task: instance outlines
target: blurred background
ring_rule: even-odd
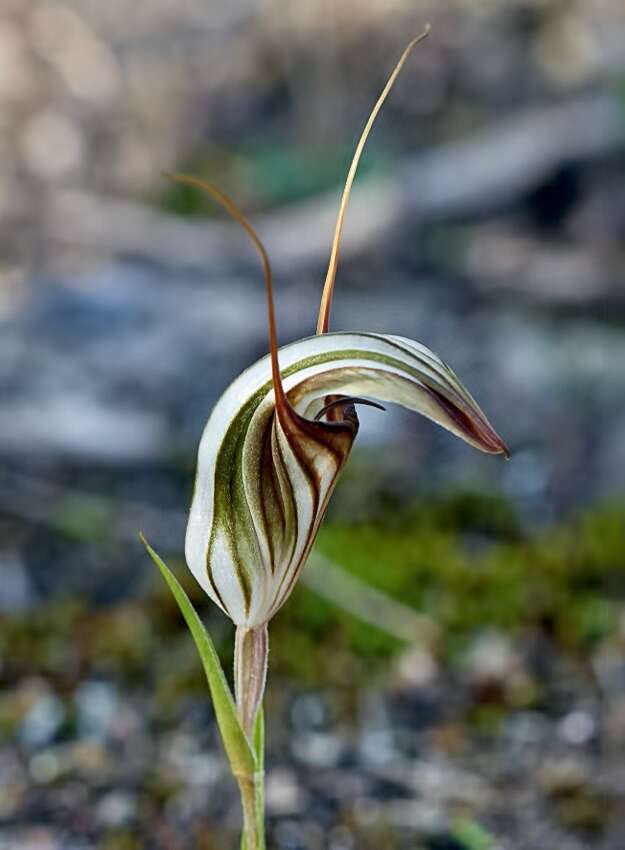
[[[0,850],[218,850],[235,847],[239,814],[236,790],[227,775],[195,649],[166,590],[136,539],[140,527],[176,569],[230,663],[232,627],[198,591],[182,562],[184,528],[200,433],[212,405],[231,379],[268,349],[260,267],[243,234],[204,197],[161,178],[163,169],[185,170],[217,182],[251,216],[273,259],[281,342],[313,333],[341,187],[360,128],[406,42],[430,21],[433,34],[412,54],[368,142],[347,217],[332,327],[404,334],[425,343],[451,363],[512,449],[511,462],[479,454],[419,417],[396,410],[362,412],[362,430],[302,583],[273,624],[268,709],[268,804],[271,847],[287,850],[583,850],[624,850],[625,759],[625,7],[618,0],[320,0],[73,2],[1,0],[0,19]]]

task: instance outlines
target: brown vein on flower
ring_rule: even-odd
[[[297,503],[292,484],[287,467],[277,430],[272,428],[272,447],[274,451],[275,468],[285,510],[285,525],[283,531],[282,559],[290,562],[294,555],[300,528],[300,522],[297,510]],[[291,534],[287,534],[289,523],[286,518],[288,510],[290,519]]]
[[[423,32],[409,43],[396,65],[371,112],[356,147],[345,183],[336,223],[329,263],[321,299],[317,328],[317,334],[328,333],[330,313],[334,286],[338,264],[340,243],[345,214],[359,162],[366,142],[376,118],[395,82],[405,62],[413,48],[430,34],[430,28],[428,24]]]
[[[270,574],[274,573],[276,558],[274,543],[274,537],[271,532],[274,525],[270,516],[270,501],[280,516],[280,525],[283,529],[285,525],[285,515],[281,505],[275,478],[275,463],[273,459],[272,438],[272,420],[269,420],[264,428],[261,440],[259,476],[263,495],[260,500],[260,505],[264,531],[264,538],[268,547],[269,561],[268,565]]]

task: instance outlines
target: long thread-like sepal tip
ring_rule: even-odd
[[[405,62],[413,48],[428,36],[431,30],[431,26],[427,23],[422,33],[409,42],[395,66],[370,114],[357,144],[347,176],[342,195],[337,218],[330,257],[322,294],[317,325],[316,334],[328,333],[329,322],[334,286],[338,264],[340,244],[345,214],[359,162],[366,142],[377,116],[393,86]]]
[[[195,176],[177,173],[164,172],[163,176],[170,180],[192,186],[208,193],[217,201],[246,232],[253,243],[262,261],[266,291],[269,333],[270,352],[274,390],[276,398],[276,408],[279,415],[286,413],[289,405],[282,384],[278,361],[278,347],[274,305],[273,300],[273,282],[271,268],[268,256],[263,244],[253,227],[232,199],[213,184]]]

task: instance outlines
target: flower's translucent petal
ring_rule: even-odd
[[[238,625],[256,626],[270,618],[288,595],[311,547],[335,483],[350,450],[357,431],[357,421],[352,406],[335,407],[327,414],[332,421],[312,421],[328,397],[366,395],[420,412],[479,449],[496,454],[508,452],[474,400],[448,366],[424,346],[405,338],[366,333],[331,333],[300,340],[279,350],[283,387],[291,404],[277,417],[269,357],[264,357],[235,380],[218,402],[209,418],[200,444],[195,489],[187,531],[186,548],[187,563],[205,590]]]

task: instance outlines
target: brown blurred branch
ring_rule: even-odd
[[[354,255],[389,232],[400,222],[416,223],[461,216],[484,215],[518,201],[562,165],[571,162],[590,162],[625,149],[625,127],[617,99],[608,95],[591,95],[569,103],[533,109],[486,129],[472,137],[414,157],[399,165],[394,179],[371,178],[356,185],[352,195],[342,252],[344,256]],[[144,204],[76,191],[62,191],[51,196],[45,213],[44,238],[57,244],[112,254],[131,254],[173,265],[205,267],[240,255],[240,238],[231,224],[213,220],[193,221],[166,214]],[[261,216],[255,220],[277,270],[291,270],[297,265],[323,262],[328,252],[338,204],[338,190]]]

